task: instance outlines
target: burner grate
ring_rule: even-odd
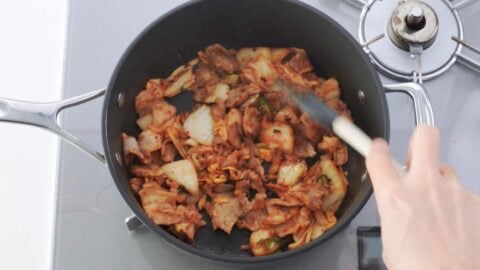
[[[475,71],[480,72],[480,63],[463,53],[465,47],[480,55],[480,49],[465,40],[462,22],[458,10],[479,1],[475,0],[451,1],[445,0],[429,1],[428,5],[420,1],[393,1],[371,0],[367,1],[359,0],[345,0],[361,10],[359,29],[359,42],[379,71],[391,78],[402,81],[411,81],[422,84],[424,80],[429,80],[441,75],[457,62],[461,63]],[[401,7],[408,7],[411,13],[413,7],[417,9],[421,7],[425,15],[429,14],[431,22],[438,18],[438,24],[430,27],[434,35],[423,40],[418,36],[423,29],[417,33],[410,29],[404,32],[392,26],[392,12],[398,14],[399,9],[405,13],[400,14],[407,16],[405,12]],[[419,42],[407,42],[397,39],[399,35],[403,38]],[[408,22],[402,22],[403,26],[408,25]],[[413,10],[415,14],[419,10]],[[437,34],[434,30],[438,30]]]

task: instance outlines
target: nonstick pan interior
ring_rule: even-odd
[[[180,241],[166,231],[152,223],[145,214],[128,183],[129,175],[126,167],[117,162],[115,156],[122,153],[121,132],[138,135],[139,130],[136,124],[137,115],[134,108],[134,100],[139,91],[143,89],[146,81],[155,77],[166,77],[176,68],[194,58],[197,52],[214,43],[219,43],[228,48],[236,48],[260,46],[279,47],[297,47],[305,49],[318,74],[325,77],[334,76],[339,80],[342,91],[342,99],[348,104],[356,123],[371,136],[388,138],[389,123],[385,97],[374,69],[356,41],[339,25],[319,11],[297,1],[277,0],[209,0],[192,2],[178,8],[157,20],[141,33],[124,54],[112,75],[105,101],[103,120],[103,135],[105,151],[111,173],[120,192],[127,203],[144,224],[175,246],[184,251],[219,262],[238,264],[246,264],[272,261],[302,252],[328,239],[349,222],[358,212],[369,198],[372,189],[369,180],[365,178],[365,167],[363,158],[351,150],[348,164],[345,167],[350,182],[347,195],[337,214],[338,222],[336,226],[306,246],[297,249],[268,256],[255,258],[249,252],[240,249],[240,245],[248,243],[249,232],[236,229],[229,235],[220,231],[212,231],[210,224],[198,231],[195,244],[190,245]],[[180,111],[191,110],[193,102],[183,94],[169,100]],[[124,93],[125,99],[123,106],[118,107],[117,98],[120,93]],[[366,103],[362,104],[357,97],[360,90],[364,92]]]

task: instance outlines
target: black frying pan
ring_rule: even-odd
[[[0,99],[0,120],[32,124],[52,130],[93,156],[107,163],[117,188],[134,213],[143,224],[174,246],[182,250],[217,262],[244,266],[275,261],[303,252],[326,241],[348,224],[356,215],[367,201],[372,191],[370,181],[365,180],[366,172],[363,158],[351,150],[349,161],[344,169],[348,172],[349,185],[347,195],[337,213],[338,221],[336,226],[310,243],[300,248],[263,257],[252,257],[248,251],[241,250],[240,246],[249,242],[249,232],[234,229],[231,235],[218,231],[212,231],[210,224],[198,230],[195,245],[186,244],[149,220],[128,184],[129,173],[121,161],[122,145],[121,132],[138,136],[139,130],[136,124],[137,115],[134,108],[134,99],[150,77],[166,77],[177,67],[196,57],[196,52],[213,43],[219,43],[228,48],[263,46],[276,47],[297,47],[305,49],[318,74],[325,77],[334,76],[339,80],[342,90],[342,98],[348,105],[356,122],[369,136],[389,138],[389,119],[385,95],[374,67],[355,40],[337,23],[319,11],[300,2],[288,0],[206,0],[190,2],[177,8],[155,21],[136,38],[119,61],[107,88],[65,101],[46,104],[36,104]],[[105,157],[58,127],[55,116],[63,108],[84,102],[105,93],[102,126],[102,134]],[[181,111],[191,110],[193,103],[183,94],[168,100]],[[359,91],[363,92],[364,98],[359,98]]]
[[[370,196],[372,189],[370,182],[361,180],[365,172],[364,159],[352,151],[345,169],[349,172],[349,186],[346,198],[337,213],[338,221],[336,226],[312,242],[300,248],[264,257],[252,257],[248,251],[241,250],[240,245],[249,243],[249,232],[236,229],[229,235],[220,231],[213,231],[210,224],[197,232],[195,245],[191,246],[178,240],[167,232],[150,221],[128,185],[129,176],[127,170],[115,160],[115,153],[121,153],[122,145],[120,136],[121,132],[138,135],[139,131],[135,122],[137,118],[134,107],[134,99],[139,90],[143,89],[146,80],[153,77],[166,77],[178,66],[196,57],[196,52],[214,43],[219,43],[228,48],[236,48],[260,46],[279,47],[299,47],[306,50],[318,74],[324,76],[335,76],[339,80],[342,90],[342,99],[348,104],[356,123],[372,137],[388,137],[389,126],[388,113],[384,92],[374,68],[357,43],[341,26],[319,11],[297,1],[273,0],[210,0],[192,2],[177,8],[154,22],[138,36],[120,60],[110,82],[105,100],[103,120],[104,148],[111,173],[120,192],[139,219],[147,226],[175,246],[190,253],[217,261],[239,264],[247,264],[273,261],[303,252],[325,241],[344,227],[359,212]],[[189,99],[178,96],[169,101],[181,111],[190,110],[192,104]],[[117,98],[120,93],[125,94],[125,103],[121,108],[117,104]],[[364,105],[358,98],[358,90],[363,90],[367,101]]]

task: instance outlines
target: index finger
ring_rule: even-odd
[[[436,127],[432,126],[418,126],[414,131],[410,141],[409,148],[409,171],[423,171],[426,169],[433,169],[437,170],[439,165],[440,133]]]
[[[392,161],[390,151],[388,145],[385,140],[381,139],[375,139],[372,144],[370,152],[366,159],[366,163],[367,169],[370,175],[373,186],[375,191],[382,191],[386,187],[395,183],[400,177]]]

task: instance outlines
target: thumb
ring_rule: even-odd
[[[391,185],[401,178],[400,177],[397,172],[392,162],[391,156],[390,152],[389,147],[386,141],[382,139],[375,139],[372,143],[371,149],[366,159],[366,166],[369,173],[375,191],[381,191],[387,186]]]

